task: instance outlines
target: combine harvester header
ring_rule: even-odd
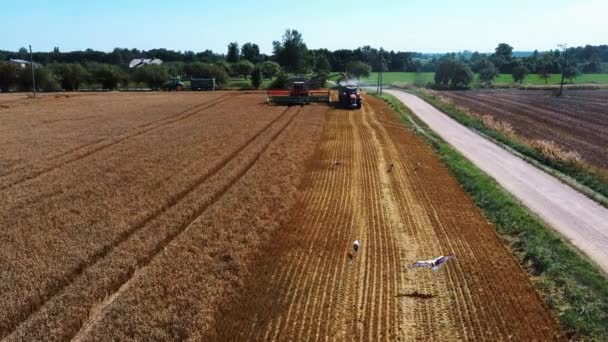
[[[267,102],[271,104],[284,105],[302,105],[314,103],[331,103],[330,90],[309,90],[309,80],[298,80],[290,83],[290,90],[268,90],[267,95]]]

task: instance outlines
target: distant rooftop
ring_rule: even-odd
[[[10,59],[8,62],[19,66],[23,68],[24,68],[32,63],[31,62],[27,60],[19,59]],[[35,67],[39,67],[41,65],[35,62],[33,63]]]
[[[137,68],[141,67],[145,65],[152,64],[159,65],[163,63],[164,62],[160,59],[156,59],[156,58],[151,59],[137,58],[139,59],[134,59],[129,63],[129,67],[130,69]]]

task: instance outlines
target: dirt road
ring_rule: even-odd
[[[290,222],[273,236],[252,266],[250,275],[244,279],[242,289],[221,306],[214,319],[215,325],[202,335],[201,340],[354,340],[358,341],[403,340],[558,340],[560,332],[554,319],[531,285],[528,279],[483,217],[430,149],[396,120],[390,110],[380,101],[369,98],[360,111],[333,110],[327,115],[322,140],[318,149],[300,201],[295,207]],[[427,269],[407,270],[404,266],[419,258],[424,259],[451,252],[459,257],[436,274]],[[362,241],[360,252],[353,252],[352,243],[356,238]]]
[[[395,96],[407,106],[433,130],[481,169],[492,177],[503,187],[544,220],[558,232],[600,266],[604,272],[608,272],[608,210],[555,178],[536,168],[458,123],[416,96],[399,91],[387,90],[387,93]]]

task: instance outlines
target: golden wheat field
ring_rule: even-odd
[[[361,111],[347,111],[323,105],[284,107],[267,105],[263,93],[221,92],[193,93],[103,93],[0,99],[0,275],[0,338],[10,341],[82,341],[127,340],[149,341],[358,340],[558,340],[563,337],[556,321],[516,261],[428,145],[399,123],[388,106],[368,96]],[[403,267],[417,258],[430,258],[443,253],[456,253],[459,259],[438,273],[408,270]],[[353,255],[351,245],[356,238],[362,242],[362,249]]]

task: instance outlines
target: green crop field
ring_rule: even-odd
[[[240,90],[246,90],[253,89],[253,87],[251,83],[251,79],[249,77],[247,80],[240,78],[236,79],[229,79],[225,85],[224,87],[225,89]],[[259,89],[265,89],[269,88],[272,82],[272,80],[264,79],[266,80],[263,80],[261,85]]]
[[[429,82],[433,82],[434,78],[434,73],[432,72],[417,73],[409,72],[384,72],[383,75],[383,84],[389,85],[395,83],[403,83],[412,84],[417,83],[423,85]],[[377,73],[370,73],[370,77],[360,79],[361,83],[365,83],[376,84],[377,80]]]
[[[577,84],[586,83],[594,83],[603,84],[608,83],[608,74],[583,74],[573,79],[573,83]],[[524,84],[538,85],[542,85],[546,82],[536,74],[532,74],[527,76],[524,80]],[[493,82],[499,84],[505,84],[514,83],[511,74],[502,74]],[[547,83],[550,84],[559,84],[561,76],[560,74],[552,74]]]
[[[410,84],[417,83],[421,85],[434,81],[434,73],[430,72],[421,73],[405,72],[385,72],[383,75],[383,84],[390,85],[395,83]],[[583,74],[577,77],[572,81],[576,84],[587,83],[608,84],[608,73],[603,74]],[[526,77],[523,83],[529,85],[544,85],[546,82],[535,74],[531,74]],[[494,80],[493,84],[514,84],[511,74],[501,74]],[[371,73],[370,77],[360,79],[360,83],[371,84],[376,84],[377,80],[377,73]],[[561,76],[558,74],[552,74],[547,83],[550,84],[558,84]],[[478,84],[477,75],[474,84]]]

